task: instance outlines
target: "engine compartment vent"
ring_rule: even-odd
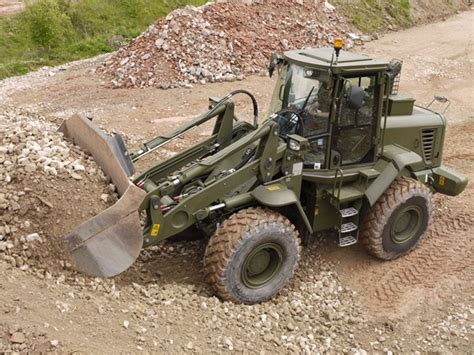
[[[423,149],[424,159],[427,164],[431,163],[433,155],[435,141],[436,135],[436,129],[423,129],[422,132],[422,139]]]

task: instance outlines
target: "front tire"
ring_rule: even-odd
[[[430,191],[425,185],[418,181],[407,177],[400,177],[394,181],[369,211],[367,215],[361,231],[361,240],[369,254],[383,260],[391,260],[408,253],[416,247],[426,235],[431,222],[432,208],[432,196]]]
[[[293,275],[299,260],[301,248],[298,233],[292,223],[284,216],[276,212],[259,208],[249,208],[240,211],[225,220],[210,239],[206,249],[204,260],[204,268],[207,280],[221,299],[238,303],[253,304],[267,301],[277,294],[287,283]]]

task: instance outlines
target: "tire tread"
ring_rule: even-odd
[[[415,179],[403,176],[394,181],[369,211],[361,230],[360,239],[368,253],[382,260],[391,260],[406,254],[418,246],[427,234],[432,221],[432,195],[428,187]],[[385,226],[394,210],[402,203],[414,195],[422,196],[426,199],[429,218],[428,223],[428,227],[419,238],[415,245],[403,252],[386,251],[383,246],[382,234]]]
[[[226,273],[227,269],[230,265],[233,254],[237,251],[247,238],[251,238],[255,233],[269,225],[274,224],[279,225],[290,238],[294,238],[298,252],[298,261],[301,251],[301,245],[297,230],[291,222],[285,217],[277,212],[259,207],[254,207],[243,209],[232,215],[222,223],[211,237],[206,248],[204,259],[204,271],[206,280],[213,288],[216,293],[221,299],[238,303],[246,303],[245,300],[237,299],[235,295],[226,287]],[[293,275],[297,265],[296,264],[291,272],[291,277]]]

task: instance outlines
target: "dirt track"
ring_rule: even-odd
[[[365,327],[354,327],[354,335],[365,349],[397,349],[394,342],[404,345],[401,352],[418,351],[422,342],[429,350],[446,350],[465,353],[474,347],[472,316],[474,312],[474,241],[472,237],[474,221],[474,187],[471,182],[464,194],[456,198],[436,197],[436,214],[431,234],[418,250],[400,260],[382,263],[367,256],[360,246],[339,249],[327,240],[305,254],[309,260],[321,258],[334,264],[342,283],[358,292],[358,297],[368,321]],[[206,109],[206,96],[220,96],[237,87],[245,88],[255,93],[262,106],[269,101],[273,82],[265,77],[252,77],[237,83],[210,84],[189,89],[176,89],[165,91],[150,89],[113,90],[105,88],[102,80],[91,72],[94,62],[70,66],[64,71],[53,70],[7,83],[0,90],[7,103],[33,108],[43,114],[63,118],[75,111],[92,115],[102,127],[125,132],[131,145],[174,126],[188,117]],[[474,12],[470,11],[441,22],[390,34],[357,50],[389,58],[394,57],[404,60],[401,91],[413,94],[420,104],[430,102],[433,94],[447,95],[453,103],[446,117],[450,123],[445,144],[444,163],[466,174],[474,181],[474,150],[471,137],[474,133],[474,87],[472,83],[474,54]],[[69,288],[61,282],[47,284],[46,291],[44,282],[14,269],[9,269],[0,276],[1,326],[3,322],[10,326],[17,323],[24,327],[33,327],[64,344],[65,350],[102,351],[135,351],[134,334],[124,333],[120,322],[134,302],[133,294],[119,300],[110,295],[103,296],[87,290],[80,290],[72,313],[58,311],[58,300],[73,303]],[[160,270],[163,287],[173,283],[207,297],[202,277],[198,272],[203,245],[194,243],[184,247],[187,256],[146,260],[121,278],[120,284],[138,283],[144,285],[156,278],[155,271]],[[446,322],[455,324],[459,313],[468,314],[463,326],[467,329],[465,334],[449,334],[447,339],[442,338]],[[173,328],[177,341],[186,344],[186,333],[191,331],[199,333],[199,328],[183,321]],[[199,308],[190,310],[189,319],[199,319]],[[167,323],[164,319],[152,332],[160,333]],[[256,350],[275,351],[256,341]],[[302,267],[301,275],[307,275],[315,265]],[[98,305],[104,305],[104,311],[97,311]],[[300,279],[293,286],[302,284]],[[181,349],[170,347],[170,351]]]

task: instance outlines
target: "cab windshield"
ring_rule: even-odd
[[[323,134],[328,132],[332,92],[330,76],[328,71],[318,70],[310,68],[305,68],[295,64],[288,64],[281,67],[273,95],[269,112],[275,116],[274,120],[279,123],[281,136],[284,138],[289,134],[298,134],[304,137],[312,137]]]
[[[324,89],[328,86],[329,76],[328,72],[312,69],[305,68],[294,64],[288,64],[281,67],[279,75],[271,101],[270,112],[272,114],[287,108],[298,110],[304,109],[320,99],[325,95],[326,102],[330,94],[329,91]]]
[[[310,146],[310,151],[305,157],[305,164],[315,169],[319,169],[325,166],[326,147],[328,138],[330,113],[332,98],[332,90],[329,72],[320,70],[306,68],[293,64],[288,64],[281,67],[271,102],[270,111],[272,119],[278,123],[280,128],[280,135],[284,140],[290,134],[297,134],[308,139]]]

